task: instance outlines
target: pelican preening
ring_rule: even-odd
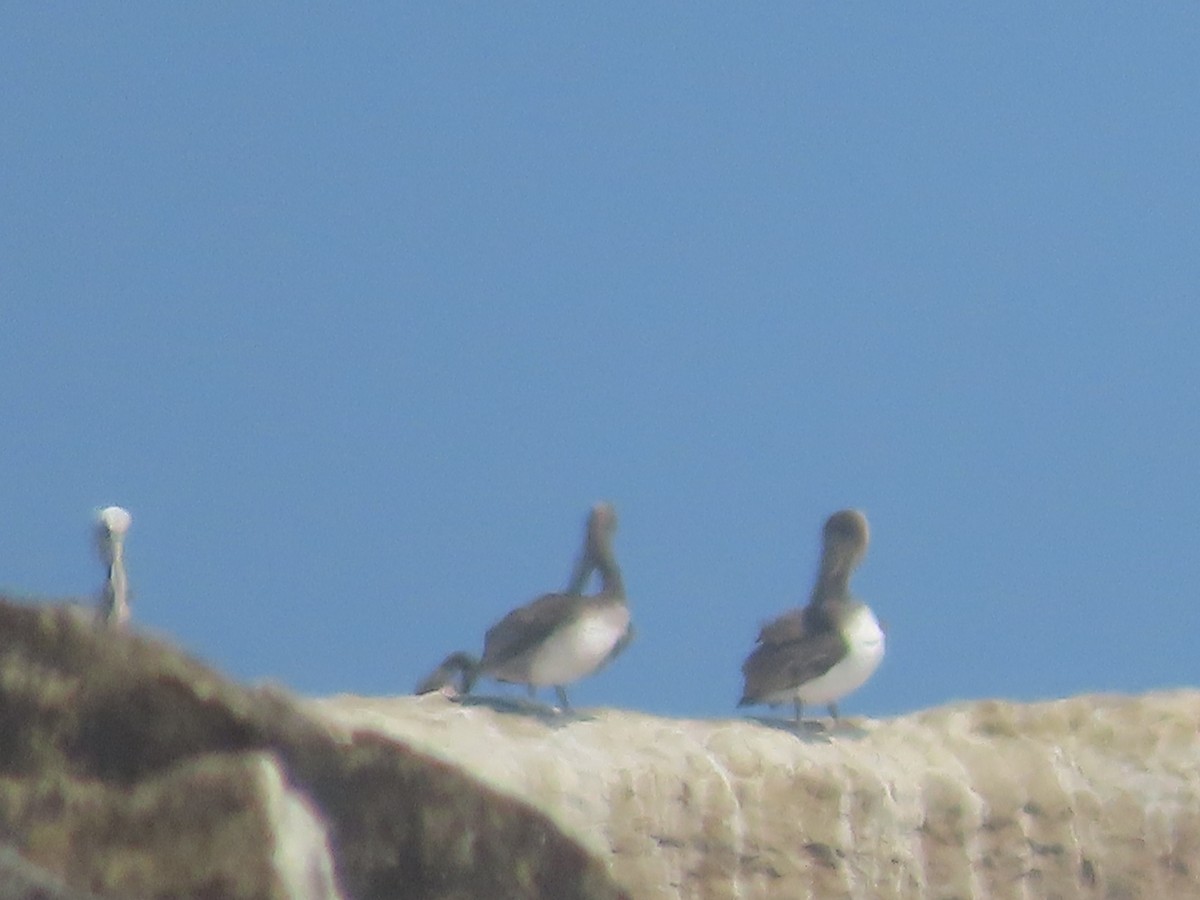
[[[514,610],[490,628],[485,635],[483,655],[478,661],[462,651],[449,655],[417,688],[417,694],[439,690],[469,693],[478,677],[488,676],[500,681],[527,685],[532,697],[539,687],[554,686],[561,710],[570,709],[565,686],[600,669],[626,646],[633,634],[623,581],[611,544],[618,523],[613,505],[600,502],[592,508],[586,524],[584,544],[566,591],[546,594]],[[600,572],[600,591],[592,596],[581,594],[593,570]]]
[[[415,689],[417,695],[439,692],[451,698],[466,695],[473,684],[479,661],[469,653],[462,651],[457,651],[450,654],[428,675],[419,682]]]
[[[884,634],[870,608],[849,594],[849,577],[866,553],[869,536],[867,518],[857,510],[842,510],[829,517],[823,529],[823,549],[817,577],[808,605],[788,612],[761,628],[755,648],[743,664],[744,690],[739,706],[764,703],[771,705],[794,702],[796,725],[800,725],[803,704],[826,704],[835,722],[838,716],[837,701],[865,683],[879,665],[884,654]]]
[[[107,567],[106,581],[101,594],[99,613],[100,620],[110,625],[119,626],[124,625],[130,617],[128,580],[124,560],[124,540],[132,521],[132,515],[125,509],[118,506],[110,506],[98,511],[96,530],[98,547],[102,558]]]

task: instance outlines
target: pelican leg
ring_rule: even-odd
[[[796,728],[800,728],[802,724],[802,715],[803,703],[798,699],[794,700],[795,724]]]
[[[570,706],[565,687],[556,685],[555,688],[560,706],[560,710],[564,713],[570,711]]]
[[[828,709],[832,718],[834,724],[838,723],[839,719],[839,715],[837,706],[836,702],[828,704]]]

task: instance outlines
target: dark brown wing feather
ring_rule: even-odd
[[[806,614],[806,609],[797,608],[764,625],[761,630],[757,639],[758,644],[780,644],[802,639],[807,631],[805,618]]]
[[[756,647],[743,664],[744,684],[743,696],[739,705],[754,703],[779,691],[789,690],[826,673],[842,658],[846,650],[844,639],[819,607],[807,607],[785,614],[762,628]]]
[[[512,611],[488,630],[485,636],[485,645],[480,667],[485,670],[517,658],[540,645],[552,631],[575,616],[588,599],[577,595],[554,593],[544,595]]]

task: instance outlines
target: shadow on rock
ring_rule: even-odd
[[[745,720],[772,729],[789,733],[805,743],[829,743],[835,738],[861,739],[867,736],[867,732],[858,726],[845,722],[828,723],[816,720],[804,720],[798,726],[794,719],[766,716],[745,716]]]
[[[524,698],[468,695],[456,698],[456,702],[468,707],[484,707],[500,714],[520,716],[540,721],[550,727],[555,728],[579,722],[594,721],[595,717],[589,713],[573,710],[563,711],[555,707]]]

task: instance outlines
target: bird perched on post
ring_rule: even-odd
[[[865,554],[870,535],[865,515],[857,510],[842,510],[831,515],[823,528],[823,549],[817,577],[808,605],[788,612],[761,628],[755,648],[743,664],[744,692],[738,705],[794,703],[796,725],[801,723],[803,704],[826,704],[835,722],[838,717],[837,700],[862,686],[880,664],[885,650],[884,634],[870,607],[851,596],[848,579]]]
[[[124,560],[124,539],[131,525],[132,517],[126,509],[118,506],[109,506],[97,512],[97,542],[101,556],[107,567],[106,581],[101,594],[99,613],[100,620],[111,626],[122,626],[129,620],[131,613],[129,602],[129,589]]]
[[[417,694],[454,687],[455,676],[462,680],[457,689],[469,694],[477,678],[487,675],[500,681],[527,685],[531,696],[535,696],[537,687],[554,686],[562,711],[570,708],[565,686],[600,669],[626,646],[633,633],[622,577],[611,546],[618,521],[612,504],[598,503],[592,508],[587,521],[584,544],[566,591],[546,594],[507,614],[486,632],[482,658],[477,660],[462,651],[450,655],[417,686]],[[593,569],[600,571],[600,591],[592,595],[581,594]]]

